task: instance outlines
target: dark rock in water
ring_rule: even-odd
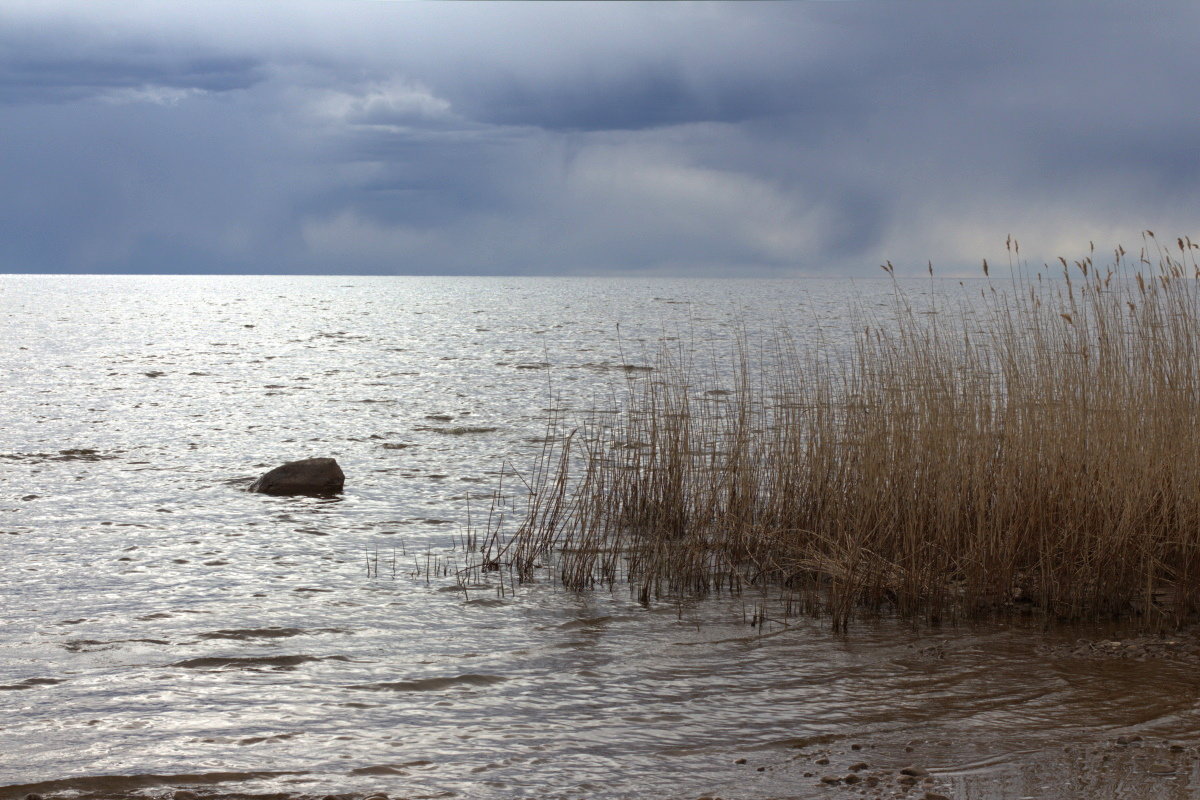
[[[345,476],[334,458],[311,458],[286,463],[264,474],[249,486],[248,491],[273,495],[303,495],[326,496],[342,493]]]

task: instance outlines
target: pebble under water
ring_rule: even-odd
[[[888,282],[453,278],[0,276],[0,720],[0,800],[41,795],[269,794],[487,798],[754,798],[947,797],[951,798],[1200,798],[1200,638],[1136,637],[1117,628],[1040,629],[1017,623],[919,630],[894,621],[860,622],[838,635],[822,619],[750,626],[755,597],[677,598],[640,606],[624,589],[573,594],[547,580],[516,587],[501,578],[465,594],[453,575],[469,558],[462,545],[469,514],[477,525],[503,469],[527,470],[540,447],[551,397],[570,414],[618,405],[625,380],[650,380],[653,354],[663,343],[724,358],[739,330],[752,343],[785,322],[797,336],[843,338],[847,307],[887,307]],[[336,499],[272,497],[245,492],[251,479],[286,460],[334,456],[347,474],[346,493]]]

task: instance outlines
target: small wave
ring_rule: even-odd
[[[26,690],[41,686],[53,685],[65,682],[65,679],[41,678],[30,678],[16,684],[6,685],[0,685],[0,691],[13,691]]]
[[[0,785],[0,800],[16,800],[31,794],[48,795],[66,792],[77,792],[92,795],[112,796],[132,793],[136,790],[155,787],[188,785],[193,786],[268,779],[286,776],[307,774],[299,771],[260,771],[256,772],[223,772],[163,775],[146,774],[85,776],[27,784]]]
[[[245,476],[241,477],[232,478],[221,481],[221,485],[244,487],[252,483],[256,480],[256,476]]]
[[[606,615],[600,616],[576,619],[565,622],[555,626],[559,630],[592,630],[605,628],[611,624],[635,620],[635,617],[627,616],[611,616]]]
[[[616,371],[627,373],[646,373],[654,371],[653,367],[645,365],[629,364],[615,364],[607,362],[588,362],[579,366],[585,369],[589,369],[603,372]]]
[[[286,638],[306,633],[304,629],[292,628],[268,627],[270,628],[246,629],[223,629],[197,634],[198,638],[205,639],[228,639],[243,640],[259,638]]]
[[[61,450],[56,453],[8,453],[0,454],[0,459],[15,460],[54,461],[97,461],[115,459],[116,455],[102,453],[93,449],[79,448]]]
[[[399,776],[407,776],[409,773],[402,769],[398,765],[384,764],[350,770],[348,774],[352,776],[376,776],[380,775]]]
[[[847,735],[839,733],[820,734],[803,737],[786,737],[772,740],[753,745],[749,745],[742,748],[750,751],[773,750],[782,748],[789,749],[801,750],[817,746],[827,746],[846,739]]]
[[[61,646],[69,652],[88,653],[114,649],[125,643],[145,643],[157,645],[170,645],[169,641],[157,639],[139,638],[140,639],[104,640],[74,639],[63,642]]]
[[[258,736],[248,737],[238,740],[237,744],[240,746],[248,746],[265,742],[285,741],[300,735],[300,733],[292,732],[294,733],[286,733],[267,736]]]
[[[613,622],[615,618],[611,616],[600,616],[573,620],[558,625],[557,628],[564,630],[591,629],[606,627],[609,623]]]
[[[343,656],[320,657],[304,655],[281,655],[279,656],[251,657],[204,657],[189,659],[173,663],[168,666],[195,669],[214,669],[235,668],[252,669],[264,667],[280,670],[291,669],[303,663],[328,660],[341,661],[350,660]]]
[[[359,768],[351,770],[348,774],[357,776],[376,775],[398,775],[402,776],[410,774],[404,769],[415,767],[419,767],[433,765],[432,761],[425,759],[419,759],[396,764],[383,764]]]
[[[370,691],[416,692],[431,691],[438,691],[459,686],[488,686],[503,682],[505,678],[498,676],[482,674],[464,674],[457,676],[420,679],[414,680],[355,685],[347,688]]]
[[[425,426],[417,426],[416,430],[433,432],[448,435],[459,435],[489,433],[494,432],[499,429],[495,427],[477,426],[459,426],[447,427]]]

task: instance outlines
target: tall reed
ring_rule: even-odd
[[[854,612],[893,609],[903,615],[936,619],[1022,610],[1057,618],[1100,618],[1135,614],[1152,626],[1178,623],[1196,614],[1200,601],[1200,273],[1190,239],[1167,250],[1148,231],[1138,260],[1117,249],[1112,266],[1098,270],[1090,255],[1048,275],[1020,266],[1019,246],[1010,241],[1012,282],[986,278],[974,299],[933,289],[934,308],[918,307],[894,280],[894,313],[885,325],[861,316],[850,348],[839,351],[823,342],[798,342],[783,331],[766,343],[740,341],[728,393],[703,389],[712,375],[685,352],[662,351],[650,376],[629,379],[624,409],[567,424],[559,418],[558,446],[545,451],[529,483],[526,510],[502,555],[524,578],[549,558],[566,586],[577,588],[628,581],[642,599],[756,585],[786,589],[843,628]]]

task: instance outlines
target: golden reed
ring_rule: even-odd
[[[679,353],[661,352],[652,373],[628,379],[624,407],[567,425],[561,416],[533,475],[515,533],[495,548],[504,562],[527,580],[539,564],[552,563],[568,588],[627,581],[642,599],[759,586],[778,588],[843,628],[854,613],[889,612],[933,620],[1022,611],[1056,619],[1140,618],[1154,628],[1193,618],[1200,602],[1200,273],[1190,239],[1164,247],[1147,231],[1138,259],[1117,248],[1111,267],[1097,269],[1091,256],[1033,275],[1020,262],[1019,245],[1009,240],[1011,281],[984,276],[977,298],[934,292],[938,312],[914,311],[899,283],[893,280],[895,313],[885,326],[861,321],[850,348],[800,347],[782,332],[763,349],[741,340],[730,389],[700,391],[709,375]]]

